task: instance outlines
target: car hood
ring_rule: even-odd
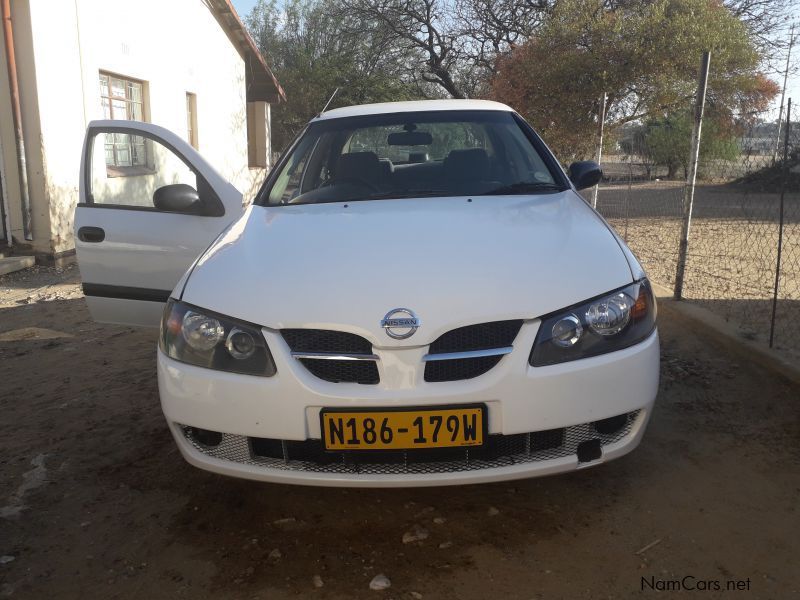
[[[300,327],[344,330],[364,336],[380,347],[427,345],[447,330],[468,324],[510,319],[532,319],[631,283],[631,269],[619,244],[602,220],[577,194],[571,191],[535,196],[505,196],[466,198],[432,198],[250,208],[243,218],[233,224],[198,261],[183,290],[183,301],[273,329]],[[401,307],[413,310],[422,323],[416,334],[405,340],[393,340],[380,328],[380,320],[391,310]]]

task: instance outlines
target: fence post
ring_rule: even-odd
[[[777,121],[777,130],[775,138],[774,152],[772,159],[773,166],[777,160],[780,143],[781,131],[781,127],[787,83],[792,49],[794,42],[794,35],[795,25],[793,22],[790,32],[786,63],[779,110]]]
[[[674,298],[679,301],[682,297],[685,269],[688,251],[688,242],[692,213],[694,195],[698,165],[702,123],[708,80],[710,60],[710,52],[706,51],[702,56],[700,73],[694,111],[694,123],[691,141],[689,159],[689,166],[686,183],[684,190],[683,211],[683,222],[680,243],[674,291]]]
[[[603,142],[604,126],[607,97],[607,93],[604,92],[601,98],[600,103],[598,130],[598,135],[599,139],[597,153],[597,161],[598,165],[601,163]],[[597,205],[599,183],[594,186],[592,194],[592,200],[591,204],[594,209],[596,209]]]
[[[784,223],[784,207],[785,189],[787,185],[788,173],[788,150],[791,121],[791,115],[792,101],[789,97],[787,108],[784,145],[783,154],[782,179],[779,206],[779,230],[777,250],[776,269],[769,338],[769,348],[773,347],[774,334],[780,275],[782,254]]]

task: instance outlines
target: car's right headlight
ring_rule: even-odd
[[[644,340],[654,331],[656,319],[656,303],[648,279],[643,279],[628,286],[574,306],[543,316],[529,360],[531,366],[545,366],[594,356],[626,348]]]
[[[162,320],[159,345],[163,352],[175,360],[198,366],[217,370],[268,377],[275,375],[276,369],[273,359],[259,327],[170,298],[166,306]]]

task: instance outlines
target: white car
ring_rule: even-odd
[[[659,348],[654,297],[641,265],[614,231],[575,191],[596,184],[602,173],[594,162],[573,163],[568,176],[532,128],[507,106],[487,101],[450,100],[377,104],[330,110],[312,120],[270,173],[253,204],[243,210],[241,194],[180,137],[152,124],[124,121],[95,121],[89,125],[82,163],[81,198],[75,217],[77,253],[89,309],[98,321],[162,326],[156,362],[162,408],[179,449],[190,464],[222,474],[272,482],[336,486],[431,486],[509,480],[580,469],[619,457],[638,446],[651,414],[658,387]]]

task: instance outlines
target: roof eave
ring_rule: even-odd
[[[248,102],[263,101],[274,104],[287,101],[285,92],[258,49],[255,43],[229,0],[206,0],[207,5],[243,59],[245,64],[246,98]]]

